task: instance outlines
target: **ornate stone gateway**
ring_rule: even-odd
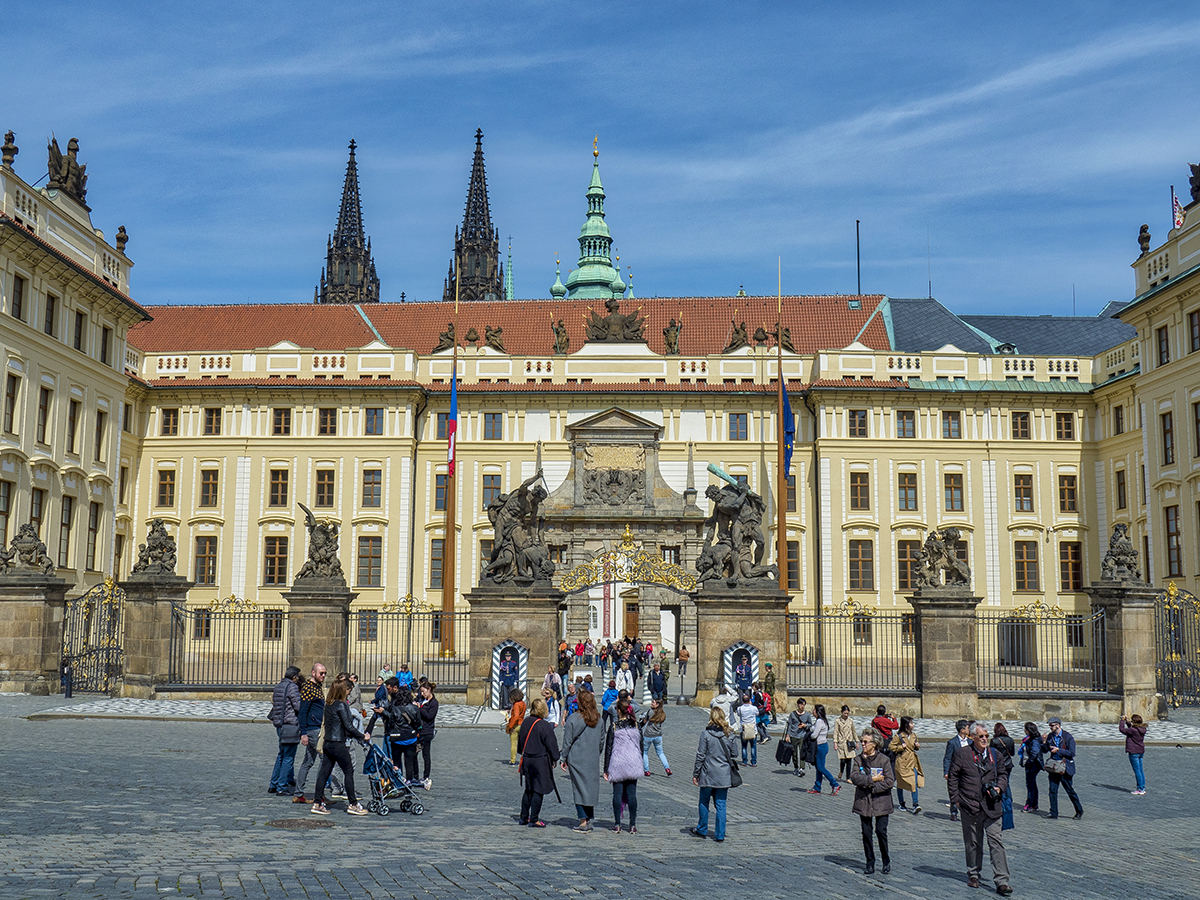
[[[1155,600],[1156,677],[1158,690],[1172,707],[1187,706],[1200,706],[1200,600],[1189,591],[1179,589],[1173,581]]]
[[[109,577],[103,582],[79,597],[68,601],[66,606],[63,636],[63,662],[71,665],[73,689],[77,691],[106,692],[112,690],[121,674],[123,658],[123,622],[126,593]]]
[[[697,577],[679,565],[669,563],[662,558],[643,549],[635,541],[627,524],[621,541],[613,549],[577,566],[563,576],[559,589],[569,595],[600,585],[617,582],[664,587],[677,593],[687,594],[697,589]]]

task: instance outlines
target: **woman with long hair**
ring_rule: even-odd
[[[323,748],[323,759],[317,775],[315,801],[310,812],[320,815],[327,815],[329,811],[325,802],[325,785],[332,771],[335,761],[340,767],[349,805],[347,811],[351,815],[367,815],[367,810],[358,803],[353,780],[353,766],[346,744],[347,739],[365,740],[365,734],[354,726],[349,707],[345,701],[349,691],[348,681],[335,681],[326,698],[323,726],[325,733]]]
[[[546,823],[539,818],[544,795],[555,790],[553,764],[559,760],[559,751],[553,728],[546,720],[548,712],[545,701],[539,697],[532,701],[529,715],[522,726],[518,741],[521,754],[520,772],[524,790],[521,805],[519,824],[545,829]]]
[[[637,834],[637,783],[642,774],[642,735],[628,698],[623,696],[613,707],[613,719],[606,736],[604,754],[604,779],[613,786],[613,810],[615,823],[612,830],[619,833],[622,828],[622,808],[628,806],[630,821],[629,833]]]
[[[691,834],[700,838],[708,837],[709,804],[715,805],[716,817],[714,839],[719,842],[724,841],[726,832],[727,795],[731,785],[735,751],[733,734],[721,707],[712,707],[709,722],[701,733],[693,770],[693,784],[700,788],[697,826],[691,829]]]
[[[578,693],[578,710],[568,717],[563,727],[561,754],[561,768],[569,773],[572,789],[573,799],[580,822],[573,830],[580,833],[591,832],[595,812],[594,807],[598,801],[600,776],[600,750],[603,733],[599,726],[600,718],[594,695],[587,690]]]
[[[908,811],[904,798],[904,790],[910,791],[913,815],[920,815],[921,809],[919,802],[919,782],[924,778],[918,754],[919,742],[914,732],[914,719],[910,716],[901,716],[899,727],[893,735],[889,745],[890,754],[894,760],[895,785],[901,810]]]
[[[1043,767],[1043,748],[1040,733],[1037,724],[1027,721],[1024,725],[1024,735],[1018,755],[1020,764],[1025,770],[1025,779],[1027,795],[1022,811],[1032,813],[1038,811],[1039,796],[1038,775]]]
[[[643,751],[642,756],[644,775],[649,776],[650,748],[654,748],[668,778],[672,773],[663,749],[663,725],[665,721],[665,709],[661,699],[652,699],[649,710],[640,722],[643,736]]]
[[[419,689],[419,695],[415,700],[415,704],[418,708],[420,725],[418,745],[421,752],[423,764],[423,772],[422,785],[426,790],[430,790],[432,785],[431,776],[431,744],[435,734],[435,723],[438,712],[439,704],[435,696],[436,684],[426,680]]]
[[[840,791],[840,785],[837,780],[828,770],[825,762],[829,747],[828,742],[830,730],[825,708],[822,704],[816,704],[814,710],[814,720],[811,732],[811,738],[816,744],[816,779],[814,787],[807,792],[821,794],[822,777],[829,781],[834,796]]]

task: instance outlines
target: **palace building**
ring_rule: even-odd
[[[1186,223],[1135,259],[1133,296],[1090,317],[958,315],[937,301],[875,295],[782,297],[735,296],[634,299],[614,260],[597,158],[587,187],[578,265],[543,298],[514,299],[506,289],[478,134],[466,208],[442,302],[383,303],[362,220],[353,142],[337,226],[313,304],[143,307],[131,298],[124,229],[111,244],[96,230],[79,190],[37,188],[16,173],[11,136],[0,173],[0,335],[3,339],[4,417],[0,437],[0,537],[10,541],[17,524],[33,521],[64,576],[81,590],[109,574],[126,577],[152,519],[162,518],[179,545],[179,572],[195,583],[187,600],[198,605],[233,595],[278,609],[306,554],[305,518],[297,502],[339,526],[341,564],[360,609],[407,597],[440,607],[447,558],[454,559],[460,609],[492,550],[488,504],[541,469],[547,486],[546,532],[558,578],[630,533],[662,559],[692,568],[703,547],[711,462],[764,497],[767,561],[774,557],[777,500],[786,503],[786,578],[794,611],[854,602],[895,612],[908,611],[915,555],[929,529],[953,526],[962,534],[974,593],[1001,610],[1035,602],[1083,611],[1114,525],[1125,522],[1140,551],[1147,580],[1200,590],[1200,204],[1193,201]],[[637,634],[669,647],[695,633],[689,597],[626,584],[569,595],[563,621],[571,637]],[[797,432],[785,490],[776,463],[776,389],[784,377]],[[446,435],[455,342],[458,346],[458,475],[448,482]],[[455,485],[454,533],[446,533],[447,483]]]

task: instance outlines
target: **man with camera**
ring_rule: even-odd
[[[980,884],[983,839],[986,834],[997,892],[1005,896],[1012,894],[1002,832],[1002,800],[1007,784],[1006,766],[1003,753],[990,746],[988,731],[982,723],[974,723],[971,728],[971,743],[954,751],[947,777],[951,802],[957,806],[961,818],[969,887],[978,888]]]

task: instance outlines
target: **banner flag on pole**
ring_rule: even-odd
[[[456,365],[453,366],[455,370],[452,374],[451,405],[446,427],[446,433],[448,441],[448,476],[453,477],[455,473],[456,451],[456,437],[458,412],[457,405],[457,378]]]
[[[1171,191],[1172,195],[1173,219],[1173,227],[1177,229],[1182,227],[1186,217],[1186,213],[1183,206],[1180,202],[1172,187]]]
[[[784,478],[790,477],[790,467],[794,448],[795,434],[795,421],[792,412],[785,381],[783,396],[784,428]]]

